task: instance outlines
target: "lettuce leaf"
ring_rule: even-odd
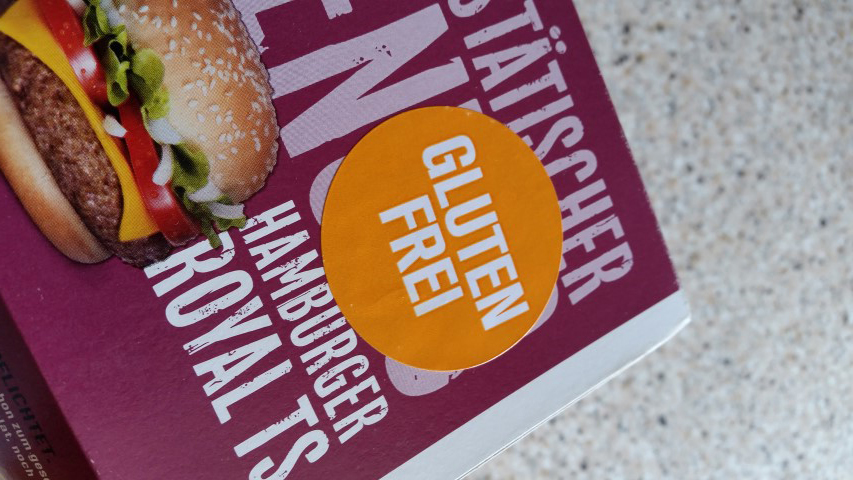
[[[147,118],[155,119],[167,117],[170,107],[168,90],[161,86],[143,105],[144,112]]]
[[[245,216],[238,219],[227,219],[215,216],[206,204],[192,201],[188,196],[205,186],[209,180],[209,165],[203,152],[191,145],[183,143],[171,147],[173,151],[173,168],[172,187],[181,202],[188,212],[200,222],[202,232],[208,239],[212,247],[217,248],[222,245],[216,230],[223,231],[233,227],[243,228],[247,221]],[[215,201],[225,204],[234,204],[225,194]]]
[[[128,59],[128,50],[129,52],[127,33],[124,26],[120,26],[111,33],[100,38],[108,38],[102,57],[102,64],[104,68],[108,87],[108,98],[111,104],[115,106],[119,105],[125,101],[129,95],[128,75],[131,67],[131,63]]]
[[[160,88],[164,77],[165,68],[158,54],[153,49],[143,49],[135,51],[130,57],[132,74],[131,80],[134,90],[138,93],[143,104],[153,97]]]
[[[86,46],[90,46],[106,36],[112,33],[106,13],[97,3],[89,3],[83,14],[84,42]]]
[[[172,183],[173,187],[180,187],[187,191],[188,194],[197,191],[206,185],[208,181],[209,171],[209,165],[205,156],[198,148],[186,143],[182,143],[177,145],[172,146],[173,152],[173,170]]]
[[[162,84],[165,72],[165,68],[159,55],[152,49],[135,50],[130,46],[125,25],[110,26],[106,12],[95,0],[90,0],[83,16],[83,25],[87,47],[104,39],[105,46],[102,50],[101,58],[107,80],[109,101],[114,106],[118,106],[128,98],[131,88],[139,97],[145,115],[150,118],[163,118],[169,113],[169,94]]]
[[[225,219],[217,217],[211,213],[207,205],[193,202],[184,196],[178,194],[184,206],[190,214],[199,221],[202,233],[206,236],[210,244],[214,248],[219,248],[222,244],[217,231],[224,231],[232,227],[242,228],[246,225],[247,221],[245,216],[238,219]]]
[[[128,34],[124,25],[121,25],[112,32],[110,39],[107,44],[108,48],[113,51],[118,58],[127,58],[130,54]]]
[[[108,90],[107,90],[109,102],[115,106],[119,105],[125,101],[129,95],[128,75],[131,65],[130,61],[122,61],[112,50],[108,50],[105,54],[102,63],[106,73]]]

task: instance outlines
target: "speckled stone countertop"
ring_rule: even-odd
[[[853,192],[853,1],[701,1],[577,0],[578,7],[641,172],[693,311],[693,323],[660,350],[558,416],[472,474],[469,479],[853,479]]]

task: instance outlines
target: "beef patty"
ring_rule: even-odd
[[[86,225],[105,247],[126,262],[138,266],[144,266],[164,258],[170,250],[169,244],[161,234],[129,242],[119,242],[118,235],[123,206],[119,179],[82,109],[64,83],[43,63],[17,42],[0,33],[0,77],[5,83],[41,155],[61,190]]]

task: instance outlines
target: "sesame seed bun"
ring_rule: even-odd
[[[261,188],[276,162],[278,128],[271,98],[272,94],[267,71],[261,62],[259,52],[246,31],[238,12],[229,0],[118,0],[119,10],[126,23],[129,39],[135,49],[150,48],[160,54],[165,66],[164,84],[169,93],[170,101],[169,121],[182,137],[204,151],[209,161],[212,182],[235,202],[242,202]]]

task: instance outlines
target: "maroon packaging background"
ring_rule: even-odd
[[[0,410],[9,433],[13,433],[12,423],[18,423],[32,450],[22,452],[31,468],[36,469],[29,457],[34,452],[47,471],[64,473],[64,478],[87,478],[92,476],[89,466],[38,369],[31,354],[25,347],[19,333],[12,323],[9,313],[0,297],[0,394],[5,394],[4,400],[11,408],[15,418],[11,420]],[[14,435],[10,438],[5,434],[0,434],[0,465],[14,472],[12,466],[23,468],[11,448],[11,444],[22,446],[23,442]],[[75,472],[80,476],[71,477]]]
[[[0,251],[0,294],[84,451],[102,479],[199,478],[245,478],[257,461],[270,454],[277,465],[306,428],[291,430],[243,458],[236,458],[232,447],[295,409],[298,396],[312,394],[314,377],[308,377],[287,341],[292,326],[276,320],[269,295],[275,285],[255,283],[285,345],[250,371],[258,374],[290,357],[295,371],[232,408],[233,421],[220,425],[201,386],[207,380],[194,376],[192,366],[202,360],[186,355],[181,346],[206,331],[218,320],[178,329],[167,323],[163,313],[170,297],[156,298],[144,273],[113,259],[96,266],[75,264],[58,253],[36,229],[5,182],[0,182]],[[577,305],[571,305],[562,285],[557,310],[548,322],[498,359],[466,372],[439,391],[418,398],[400,395],[385,375],[384,358],[362,341],[354,354],[364,354],[389,405],[387,417],[339,445],[316,397],[311,397],[332,442],[328,452],[313,465],[301,459],[290,478],[375,478],[380,477],[582,348],[677,290],[675,277],[640,179],[574,8],[565,0],[535,1],[546,28],[528,42],[545,35],[553,24],[560,27],[569,52],[557,57],[576,105],[568,112],[582,119],[586,133],[576,148],[589,148],[599,160],[595,178],[604,178],[635,260],[626,277],[601,287]],[[266,36],[263,60],[270,68],[328,45],[371,31],[432,4],[426,1],[353,1],[352,13],[329,22],[320,2],[292,2],[258,15]],[[308,200],[309,187],[319,171],[342,156],[370,129],[370,125],[291,160],[282,148],[278,165],[264,190],[246,203],[249,217],[292,198],[302,219],[291,231],[308,230],[312,238],[288,259],[319,246],[319,226],[313,219]],[[451,30],[381,84],[380,88],[428,68],[445,64],[465,50],[462,37],[522,11],[522,1],[494,1],[475,17],[457,19],[440,3]],[[280,125],[285,125],[349,74],[275,100]],[[504,90],[483,93],[478,81],[483,75],[466,62],[471,82],[415,106],[458,105],[472,98],[489,99]],[[225,269],[256,271],[237,231],[232,232],[237,256]],[[569,172],[553,177],[560,198],[582,187]],[[485,113],[507,123],[532,110],[528,104]],[[546,73],[545,61],[517,75],[531,81]],[[554,120],[526,130],[538,144]],[[513,46],[518,40],[498,38],[483,53]],[[212,345],[205,359],[243,344]],[[587,256],[574,265],[570,253],[565,260],[576,268],[595,257]],[[194,285],[216,275],[193,277]],[[563,96],[551,95],[541,106]],[[514,78],[512,89],[522,83]]]

